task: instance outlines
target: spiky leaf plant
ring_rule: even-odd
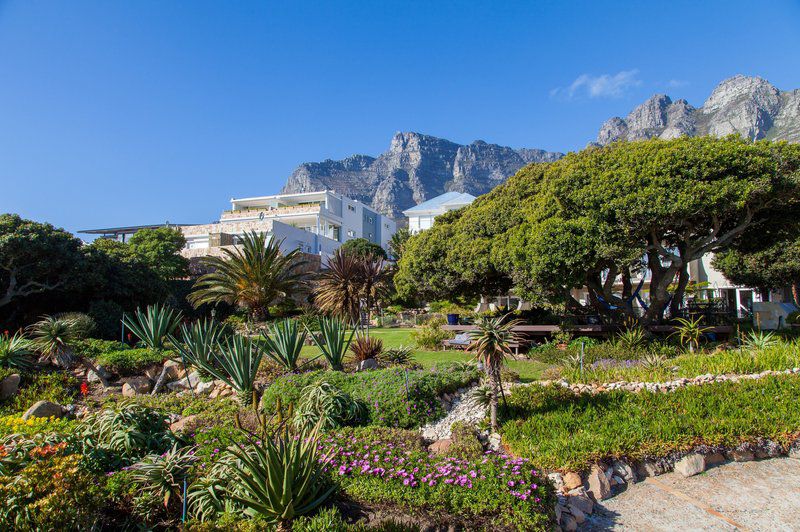
[[[194,447],[178,448],[174,446],[164,454],[149,454],[140,462],[132,466],[132,479],[138,485],[141,492],[152,494],[162,500],[165,508],[169,507],[170,500],[181,499],[184,481],[188,479],[195,464],[199,459],[194,456]]]
[[[333,370],[341,371],[343,368],[343,362],[356,329],[351,329],[348,335],[346,322],[342,319],[325,317],[319,317],[317,320],[319,331],[316,335],[307,328],[306,330]]]
[[[31,358],[32,352],[30,348],[30,342],[21,333],[16,333],[12,336],[0,335],[0,367],[17,369],[23,371],[28,371],[32,369],[34,364]]]
[[[237,397],[242,405],[249,405],[253,399],[254,385],[257,372],[264,353],[257,343],[241,335],[234,335],[219,345],[219,353],[215,353],[214,359],[216,363],[205,367],[206,371],[216,378],[221,380],[233,388],[237,393]]]
[[[688,345],[689,353],[694,353],[695,349],[699,347],[700,342],[706,332],[712,329],[711,327],[704,327],[701,325],[702,321],[702,315],[694,319],[690,318],[676,318],[676,322],[680,325],[672,335],[678,335],[681,345]]]
[[[297,428],[319,426],[321,430],[326,430],[340,427],[345,425],[357,423],[365,418],[367,410],[364,404],[354,399],[347,393],[327,382],[323,381],[304,387],[301,394],[302,398],[294,414],[293,422]]]
[[[289,371],[293,371],[297,369],[302,349],[305,344],[307,333],[305,329],[301,328],[297,321],[288,318],[275,323],[268,328],[268,333],[264,340],[266,347],[266,355],[271,359],[282,367]]]
[[[226,328],[218,322],[212,319],[203,319],[188,325],[184,324],[180,326],[180,341],[171,335],[170,342],[182,356],[186,363],[194,367],[202,373],[209,374],[207,367],[215,365],[215,353],[219,353],[220,345],[228,336]]]
[[[776,345],[779,341],[774,332],[756,331],[750,331],[747,335],[743,337],[741,342],[743,348],[752,351],[760,351]]]
[[[374,337],[364,337],[362,336],[355,339],[350,345],[350,351],[355,361],[360,362],[370,359],[377,359],[381,354],[383,350],[383,341]]]
[[[72,321],[51,316],[43,316],[39,321],[29,326],[27,330],[31,338],[31,346],[41,354],[43,359],[49,359],[64,367],[71,367],[75,359],[70,344],[77,339]]]
[[[409,346],[404,346],[403,345],[384,350],[378,357],[379,361],[385,366],[408,366],[412,364],[413,360],[413,348]]]
[[[124,315],[123,324],[150,349],[165,349],[169,338],[181,322],[182,314],[164,305],[149,305],[144,312],[138,309],[133,315]]]

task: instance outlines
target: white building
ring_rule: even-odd
[[[264,232],[283,241],[283,250],[298,249],[306,253],[318,255],[330,255],[345,241],[362,237],[387,249],[389,240],[397,229],[394,221],[359,202],[330,191],[314,192],[231,199],[231,209],[223,212],[219,221],[211,224],[180,227],[187,241],[186,256],[193,257],[216,253],[215,249],[224,246],[235,245],[243,234],[251,231]]]
[[[408,228],[412,235],[429,228],[433,225],[435,217],[450,211],[458,209],[468,205],[473,202],[476,198],[468,193],[454,192],[448,192],[419,204],[402,212],[408,218]]]

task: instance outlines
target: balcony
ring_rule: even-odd
[[[275,208],[269,207],[252,207],[223,211],[220,221],[230,220],[260,218],[263,213],[263,218],[279,218],[283,216],[293,216],[307,214],[316,214],[322,212],[323,207],[320,205],[299,205],[295,206],[288,206]]]

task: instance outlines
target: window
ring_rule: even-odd
[[[369,233],[368,236],[369,239],[373,239],[373,233]]]
[[[389,229],[389,225],[388,223],[384,223],[384,227],[387,229]]]
[[[351,230],[348,230],[347,232],[347,236],[350,237],[355,237],[355,231]]]
[[[348,210],[354,212],[356,211],[355,207],[351,205],[347,205]]]
[[[374,219],[373,218],[368,216],[367,219],[367,223],[373,223]]]

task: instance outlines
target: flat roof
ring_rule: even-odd
[[[143,229],[154,229],[162,227],[180,227],[198,225],[200,224],[186,224],[164,223],[159,224],[130,226],[95,229],[79,230],[78,233],[85,234],[101,234],[124,233],[134,232]]]
[[[278,199],[290,197],[299,197],[306,196],[323,195],[326,193],[333,193],[332,191],[326,190],[322,190],[318,191],[297,193],[291,193],[262,196],[239,198],[231,198],[230,201],[233,202],[260,201],[274,199]]]
[[[435,197],[419,204],[404,211],[403,214],[425,213],[432,211],[436,211],[441,208],[449,206],[461,206],[469,204],[477,198],[471,194],[452,191]]]

